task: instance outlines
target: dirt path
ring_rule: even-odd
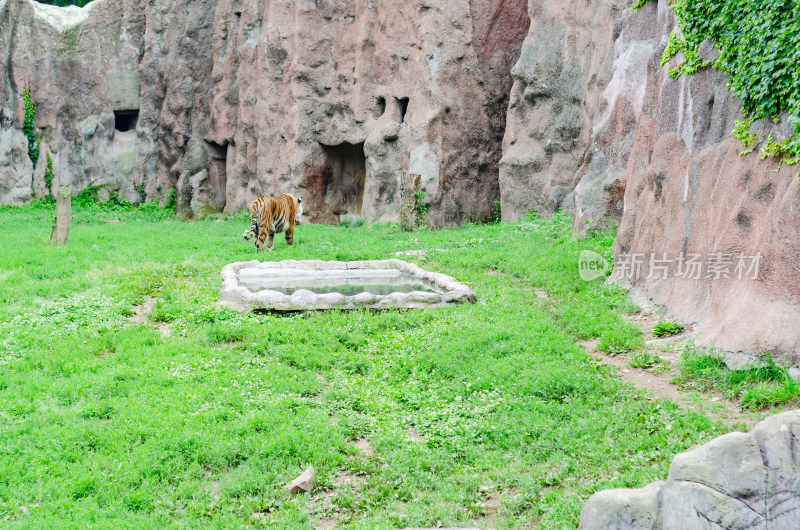
[[[733,403],[720,394],[712,393],[687,392],[670,382],[677,376],[676,367],[680,361],[679,346],[695,337],[691,326],[678,336],[663,338],[654,337],[652,333],[653,327],[659,320],[652,315],[641,312],[626,317],[641,330],[646,343],[645,348],[636,352],[654,355],[667,362],[670,368],[664,369],[662,364],[647,369],[635,368],[629,365],[630,356],[624,355],[613,356],[597,349],[599,339],[575,342],[582,347],[598,362],[615,367],[623,380],[630,382],[635,388],[647,390],[655,398],[668,400],[682,407],[708,416],[713,420],[733,425],[744,425],[749,429],[753,427],[763,418],[763,414],[742,411]],[[520,279],[495,270],[486,270],[486,275],[499,275],[509,278],[534,294],[540,303],[545,304],[557,303],[544,290],[532,287]]]
[[[653,326],[659,321],[647,313],[639,313],[627,318],[641,330],[647,345],[637,352],[653,355],[668,363],[669,368],[665,369],[656,365],[651,368],[635,368],[629,365],[630,356],[626,355],[613,356],[597,349],[598,339],[576,342],[583,347],[599,362],[617,368],[621,378],[633,384],[635,388],[646,389],[656,398],[668,400],[690,410],[708,415],[711,419],[729,424],[746,425],[748,429],[754,427],[760,420],[757,413],[744,412],[722,395],[715,393],[707,393],[685,392],[671,382],[677,375],[675,367],[680,361],[679,349],[682,344],[694,338],[693,330],[689,328],[679,336],[660,339],[652,335]]]

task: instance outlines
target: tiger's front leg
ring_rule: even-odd
[[[274,250],[274,234],[271,232],[269,232],[267,243],[267,248],[265,250],[270,251]]]
[[[287,245],[293,245],[293,241],[294,229],[292,228],[288,228],[285,233],[286,241]]]

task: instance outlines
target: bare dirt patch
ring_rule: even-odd
[[[333,517],[329,517],[318,522],[314,527],[318,530],[329,530],[335,528],[337,524],[337,520]]]
[[[322,391],[315,397],[315,401],[320,404],[323,402],[330,389],[330,385],[326,382],[326,378],[321,374],[317,373],[316,376],[317,381],[323,385]]]
[[[209,471],[204,471],[203,476],[206,481],[203,485],[203,488],[211,495],[218,498],[221,496],[221,481],[214,474]]]
[[[156,299],[152,297],[146,297],[142,303],[131,307],[134,314],[131,318],[131,322],[135,325],[147,325],[149,322],[149,315],[154,307],[156,302]],[[163,322],[153,324],[162,337],[167,338],[172,337],[172,330],[170,325]]]
[[[366,476],[357,475],[353,474],[343,473],[336,478],[334,482],[335,485],[341,487],[352,487],[359,488],[366,480]]]
[[[513,488],[510,488],[500,491],[487,492],[485,498],[477,503],[482,509],[484,515],[475,521],[480,527],[490,529],[495,527],[499,518],[498,516],[502,507],[502,503],[504,499],[511,499],[517,495],[517,490]]]
[[[157,329],[163,338],[168,338],[172,336],[172,330],[169,324],[162,322],[155,324],[156,329]]]
[[[360,439],[355,441],[354,446],[362,453],[364,457],[369,458],[374,457],[374,452],[370,445],[368,441],[364,439]]]
[[[629,365],[630,356],[621,355],[613,356],[597,349],[598,339],[577,341],[578,345],[583,346],[593,357],[597,361],[617,368],[622,379],[632,383],[635,388],[648,390],[655,398],[668,400],[690,410],[707,415],[715,420],[730,424],[745,424],[749,429],[757,424],[758,420],[743,412],[732,403],[719,394],[707,393],[702,394],[702,400],[714,407],[705,407],[690,400],[688,395],[670,381],[676,376],[674,368],[656,371],[655,366],[651,368],[635,368]],[[671,351],[647,345],[641,352],[657,356],[673,365],[681,359],[674,349]],[[648,327],[652,333],[651,319],[642,318],[634,321]],[[676,341],[672,344],[676,346],[680,343]],[[688,340],[689,336],[683,339]]]
[[[142,304],[132,306],[134,314],[131,318],[134,325],[142,325],[148,323],[148,319],[147,315],[151,312],[155,304],[155,298],[151,297],[146,297]]]
[[[413,442],[422,442],[423,440],[419,435],[416,430],[416,429],[412,427],[407,429],[408,439]]]

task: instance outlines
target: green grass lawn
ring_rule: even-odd
[[[568,216],[406,234],[391,226],[357,227],[300,226],[293,248],[278,235],[274,252],[256,256],[262,260],[303,259],[348,260],[391,258],[399,250],[432,249],[427,255],[407,259],[471,285],[479,303],[425,311],[240,314],[215,308],[221,268],[227,263],[255,259],[253,244],[242,239],[247,216],[187,223],[162,213],[76,207],[68,245],[57,249],[48,246],[54,211],[47,208],[0,208],[0,519],[10,526],[120,528],[273,526],[298,529],[333,523],[342,528],[385,528],[437,526],[576,528],[583,501],[597,489],[638,486],[665,478],[672,455],[725,432],[727,428],[666,402],[652,400],[621,382],[611,369],[594,362],[575,340],[597,338],[616,349],[639,346],[642,337],[620,315],[634,309],[618,289],[578,279],[577,258],[583,248],[611,257],[611,234],[597,234],[583,241],[572,241]],[[312,495],[289,496],[282,486],[312,464],[318,472]],[[156,299],[147,324],[134,325],[132,306]],[[167,322],[173,334],[165,338],[155,326]]]

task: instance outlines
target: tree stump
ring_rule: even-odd
[[[51,234],[50,246],[57,245],[61,245],[66,243],[68,236],[71,219],[71,190],[67,188],[60,188],[57,194],[56,203],[56,216]]]
[[[400,220],[401,230],[406,231],[415,231],[419,229],[419,214],[417,208],[417,201],[416,192],[419,190],[421,177],[417,174],[410,174],[403,172],[398,175],[401,207],[400,210]]]

